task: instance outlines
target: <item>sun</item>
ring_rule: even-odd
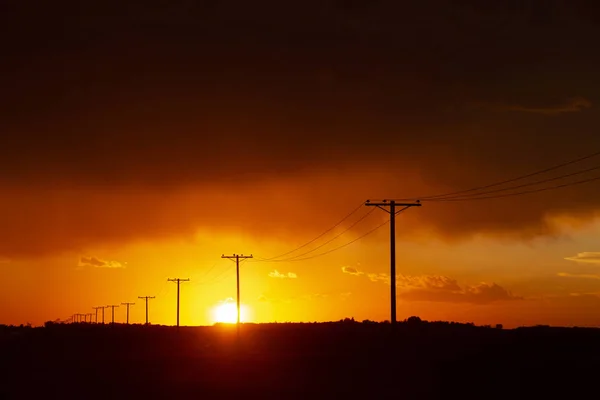
[[[226,303],[216,306],[213,310],[213,318],[214,322],[219,323],[237,323],[237,308],[235,303],[231,302]],[[240,322],[245,322],[247,313],[246,308],[243,304],[240,308]]]

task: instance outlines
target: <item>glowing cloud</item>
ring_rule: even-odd
[[[600,252],[582,252],[580,253],[579,253],[575,256],[570,257],[566,257],[565,260],[567,260],[585,263],[591,263],[600,264]]]
[[[122,263],[117,261],[108,261],[99,259],[95,257],[81,257],[79,261],[78,267],[82,267],[89,266],[97,268],[114,268],[112,269],[121,268],[125,268],[126,263]]]
[[[284,273],[280,273],[279,271],[275,270],[268,274],[269,277],[283,279],[296,279],[298,275],[292,272]]]

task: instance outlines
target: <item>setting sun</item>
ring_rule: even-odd
[[[237,323],[237,308],[235,304],[236,303],[228,302],[227,303],[221,304],[215,307],[213,311],[213,318],[214,322],[219,323]],[[247,316],[246,308],[243,304],[240,308],[240,322],[246,322]]]

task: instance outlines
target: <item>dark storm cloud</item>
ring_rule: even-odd
[[[405,2],[384,0],[369,2],[343,1],[227,1],[173,2],[153,7],[150,2],[39,2],[4,2],[0,11],[4,63],[0,66],[2,153],[0,160],[0,185],[13,196],[3,198],[2,218],[13,222],[11,230],[53,236],[47,220],[63,221],[60,235],[39,242],[42,247],[84,246],[91,240],[185,233],[214,216],[215,212],[172,217],[173,211],[156,211],[171,216],[150,222],[135,207],[148,211],[181,206],[164,202],[180,187],[223,187],[235,182],[249,186],[275,180],[299,183],[293,197],[311,202],[315,195],[305,177],[324,175],[341,176],[326,195],[336,194],[343,200],[412,195],[418,190],[453,191],[519,174],[579,156],[599,146],[597,52],[592,52],[599,31],[584,3],[511,1],[498,4],[441,1]],[[596,209],[595,190],[587,186],[549,197],[519,200],[519,209],[464,204],[442,205],[419,214],[420,224],[451,236],[478,231],[548,233],[543,218],[551,212],[575,211],[583,216]],[[98,205],[98,195],[123,194],[117,210]],[[71,194],[46,194],[71,189],[99,192],[74,200]],[[85,218],[97,219],[95,232],[78,232]],[[149,188],[165,192],[143,201],[134,195]],[[472,104],[498,104],[525,112],[504,112]],[[359,187],[357,170],[376,176]],[[19,237],[3,241],[9,254]],[[19,205],[23,215],[14,215],[12,205]]]

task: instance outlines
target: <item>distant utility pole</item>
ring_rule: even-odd
[[[99,309],[103,309],[103,307],[92,307],[95,311],[95,322],[97,325],[98,321],[98,311]]]
[[[422,206],[418,199],[416,203],[397,203],[394,200],[371,203],[368,199],[365,204],[367,206],[375,206],[387,212],[390,216],[390,267],[391,271],[390,275],[391,297],[391,324],[394,329],[396,325],[396,256],[395,239],[395,216],[399,213],[411,207]],[[398,210],[395,207],[403,207]],[[386,207],[389,207],[389,211]]]
[[[149,322],[148,317],[148,301],[149,299],[153,299],[156,297],[154,296],[138,296],[139,299],[143,299],[145,300],[146,320],[146,324],[147,326]]]
[[[131,303],[125,302],[126,303],[121,303],[121,305],[126,305],[127,307],[127,316],[126,323],[129,324],[129,309],[131,305],[135,305],[135,303]]]
[[[89,323],[93,322],[92,321],[92,316],[93,314],[92,313],[88,313],[85,315],[89,316]]]
[[[107,308],[111,308],[112,310],[112,317],[111,324],[114,324],[114,309],[115,307],[119,307],[119,305],[108,305]]]
[[[185,279],[176,278],[172,278],[174,279],[169,278],[167,281],[175,282],[177,285],[177,327],[179,327],[179,320],[180,300],[180,283],[190,281],[189,277]]]
[[[240,318],[240,284],[239,263],[240,259],[249,259],[254,257],[251,255],[247,256],[234,254],[230,256],[228,256],[222,255],[222,258],[231,259],[231,260],[235,259],[236,263],[237,290],[237,322],[238,328],[239,330]]]
[[[104,319],[105,314],[104,310],[110,306],[100,306],[98,307],[97,308],[97,309],[101,309],[102,311],[102,322],[100,323],[105,324],[105,317]]]

